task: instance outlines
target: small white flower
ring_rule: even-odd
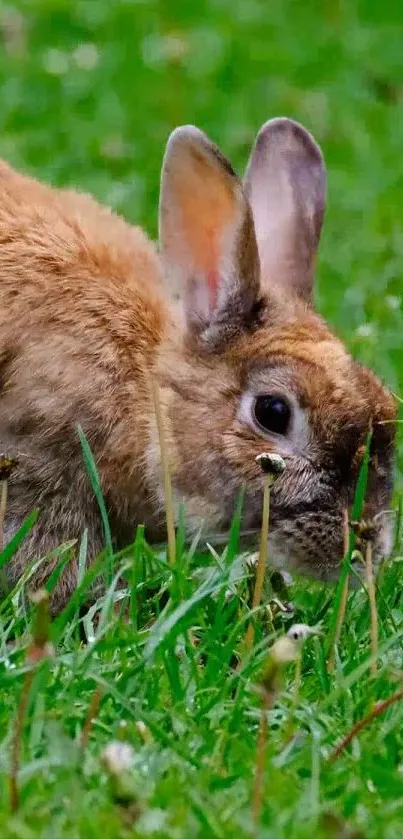
[[[102,761],[109,772],[113,775],[119,775],[124,772],[132,769],[135,758],[135,753],[131,745],[125,742],[112,741],[105,748],[102,755]]]
[[[89,43],[83,43],[76,48],[73,54],[73,58],[78,68],[85,71],[89,71],[95,68],[99,61],[99,51],[96,45]]]
[[[320,630],[319,626],[310,627],[310,626],[306,624],[301,623],[299,624],[293,624],[287,632],[287,636],[291,639],[297,644],[302,645],[308,637],[313,636],[320,634]]]
[[[393,311],[395,311],[399,309],[401,304],[401,299],[399,296],[391,295],[386,295],[385,300],[385,302],[389,309]]]
[[[263,452],[256,457],[256,462],[260,467],[264,475],[268,476],[270,485],[272,485],[275,481],[284,471],[286,467],[285,462],[281,456],[275,453],[267,452]]]
[[[172,61],[180,62],[184,60],[189,51],[189,44],[183,36],[169,33],[164,36],[157,34],[153,34],[146,37],[142,43],[142,50],[144,63],[150,66],[157,66]]]
[[[158,833],[160,836],[166,825],[167,821],[167,812],[159,808],[147,808],[140,816],[137,826],[139,833],[144,836],[151,836]]]
[[[298,655],[298,650],[294,641],[286,635],[283,635],[275,641],[270,649],[270,654],[275,663],[281,665],[295,660]]]
[[[370,339],[375,337],[375,330],[374,325],[368,322],[364,322],[358,326],[356,330],[356,334],[358,337]]]

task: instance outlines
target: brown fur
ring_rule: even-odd
[[[253,530],[259,527],[262,481],[254,456],[266,449],[283,450],[239,417],[240,401],[248,388],[270,393],[277,379],[293,393],[308,416],[309,433],[302,458],[293,451],[283,452],[288,467],[273,492],[273,549],[320,574],[327,574],[340,557],[342,510],[351,503],[365,436],[371,424],[375,428],[368,514],[378,514],[389,505],[395,403],[375,376],[355,363],[305,301],[306,295],[275,288],[263,265],[258,285],[258,258],[251,214],[245,202],[241,224],[238,203],[235,212],[237,277],[233,280],[223,314],[214,324],[199,320],[197,330],[186,326],[182,312],[174,307],[164,289],[162,262],[147,236],[86,196],[48,188],[0,164],[0,447],[20,459],[10,483],[5,536],[10,538],[33,507],[40,507],[39,521],[7,570],[11,583],[20,576],[28,561],[71,539],[79,541],[84,528],[88,527],[90,560],[104,546],[99,511],[83,465],[75,424],[81,423],[96,459],[116,546],[132,541],[137,523],[145,522],[150,539],[164,538],[163,494],[158,441],[149,387],[150,375],[155,374],[159,382],[176,503],[185,500],[191,530],[205,518],[209,529],[227,531],[240,485],[247,485],[244,526]],[[221,206],[225,219],[220,219],[220,203],[204,202],[212,219],[215,243],[232,218],[232,200],[239,201],[239,189],[231,190],[232,169],[222,167],[223,188]],[[64,603],[76,584],[76,567],[72,561],[57,589],[56,609]],[[50,561],[41,566],[34,582],[43,582],[53,565]],[[208,283],[215,282],[216,266],[208,264]],[[202,239],[192,248],[206,260]],[[186,209],[190,195],[184,190],[183,204]]]
[[[81,422],[97,460],[104,492],[116,531],[132,538],[136,521],[150,518],[148,495],[144,482],[144,450],[150,414],[148,378],[169,317],[159,285],[160,266],[153,247],[140,230],[133,228],[85,196],[56,192],[20,176],[3,164],[0,171],[0,269],[1,403],[0,434],[1,446],[14,454],[22,453],[10,486],[7,523],[11,533],[34,506],[41,509],[39,522],[10,569],[14,581],[33,554],[41,556],[64,540],[79,538],[84,527],[88,525],[91,556],[101,549],[103,541],[98,512],[83,467],[75,423]],[[65,585],[70,593],[72,584],[69,580]]]

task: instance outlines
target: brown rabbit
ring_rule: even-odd
[[[325,205],[325,171],[321,152],[308,131],[289,119],[275,119],[261,127],[242,183],[215,145],[195,127],[180,127],[170,136],[163,165],[160,208],[160,256],[142,231],[132,227],[88,197],[43,186],[0,164],[0,448],[12,455],[23,453],[10,481],[5,536],[8,541],[34,506],[40,509],[39,521],[6,570],[13,584],[31,558],[40,557],[67,540],[78,540],[88,527],[90,560],[104,547],[100,515],[82,460],[76,425],[81,423],[96,459],[115,544],[119,547],[133,539],[136,523],[145,522],[150,540],[164,538],[164,508],[159,445],[150,387],[151,374],[158,380],[176,507],[184,500],[190,533],[204,521],[209,532],[227,532],[240,486],[246,487],[243,527],[253,532],[261,523],[262,477],[254,458],[265,449],[282,454],[287,468],[273,488],[270,553],[279,560],[326,577],[336,568],[342,552],[343,510],[351,505],[367,432],[373,432],[366,516],[375,520],[374,553],[379,557],[390,545],[389,505],[391,495],[395,402],[374,374],[354,361],[312,308],[313,271]],[[60,608],[76,585],[76,568],[73,560],[58,585],[55,607]],[[34,582],[40,583],[51,571],[51,560],[42,564]],[[180,305],[172,303],[166,287],[179,291]]]

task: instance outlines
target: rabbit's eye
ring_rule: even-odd
[[[281,435],[285,435],[289,427],[291,416],[291,411],[289,406],[285,400],[277,396],[263,395],[256,398],[254,406],[254,414],[256,421],[264,430]]]

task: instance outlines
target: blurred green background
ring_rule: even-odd
[[[312,131],[324,150],[329,172],[329,205],[319,262],[317,300],[320,309],[358,357],[376,368],[397,393],[403,393],[403,320],[402,297],[403,240],[403,4],[397,0],[207,0],[30,0],[0,5],[0,155],[16,165],[54,183],[74,185],[92,192],[155,235],[160,164],[167,136],[175,125],[192,121],[209,133],[242,171],[256,130],[269,116],[288,115],[301,121]]]

